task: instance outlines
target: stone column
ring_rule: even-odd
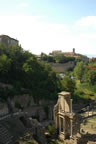
[[[59,113],[60,111],[60,96],[59,98]]]
[[[65,111],[65,97],[64,99],[64,113]]]
[[[57,130],[57,115],[55,118],[55,126]]]
[[[70,113],[72,113],[72,99],[70,99]]]
[[[59,136],[61,132],[61,118],[59,116]]]
[[[70,138],[72,138],[73,134],[73,120],[71,118],[70,123]]]
[[[63,118],[63,130],[65,136],[65,118]]]

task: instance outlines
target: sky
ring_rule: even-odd
[[[4,34],[17,39],[19,40],[19,44],[26,50],[30,51],[34,54],[39,54],[43,52],[47,54],[52,51],[55,50],[61,50],[64,52],[71,52],[74,47],[77,53],[85,54],[89,56],[96,56],[96,0],[13,0],[0,0],[0,34]]]

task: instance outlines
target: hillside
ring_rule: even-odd
[[[26,93],[32,94],[36,102],[37,101],[41,99],[56,99],[57,95],[57,92],[60,90],[58,80],[57,82],[56,74],[54,73],[49,65],[42,62],[38,62],[35,56],[31,53],[22,49],[20,46],[12,45],[10,46],[6,49],[2,43],[0,46],[0,82],[3,83],[12,85],[13,86],[9,88],[0,89],[1,97],[2,99],[7,100],[8,97],[12,97],[17,94],[21,94]]]

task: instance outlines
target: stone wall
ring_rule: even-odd
[[[29,107],[35,104],[32,96],[28,94],[24,94],[22,95],[18,95],[14,96],[14,98],[10,101],[14,108],[17,106],[15,105],[20,105],[24,108]]]
[[[52,63],[51,65],[52,69],[56,72],[65,72],[69,70],[70,69],[74,68],[75,64],[73,61],[69,61],[69,62],[61,64],[57,63]]]
[[[47,107],[38,105],[33,105],[35,106],[31,106],[24,109],[24,112],[27,112],[28,116],[33,117],[31,118],[36,119],[40,122],[48,121],[52,121],[53,117],[53,106],[52,105],[48,106]]]
[[[0,103],[0,116],[2,116],[8,114],[8,108],[7,104],[3,103]]]
[[[24,95],[17,95],[12,98],[14,99],[9,99],[9,97],[7,103],[1,103],[0,106],[0,116],[5,115],[12,112],[13,114],[13,112],[17,112],[21,110],[22,111],[27,112],[28,116],[33,117],[31,118],[36,119],[40,122],[45,122],[45,121],[49,122],[49,121],[51,122],[53,118],[53,109],[55,102],[56,101],[50,101],[40,100],[38,104],[35,103],[33,98],[32,95],[26,94],[22,94]]]
[[[14,112],[18,111],[20,110],[18,109],[22,109],[17,106],[22,106],[23,108],[22,110],[25,112],[27,112],[28,116],[33,117],[31,118],[36,119],[40,122],[48,120],[52,121],[53,117],[53,109],[55,102],[56,101],[50,101],[40,100],[38,104],[35,103],[33,97],[31,95],[25,94],[24,95],[20,95],[14,96],[15,97],[11,100],[9,100],[12,108]]]
[[[14,87],[10,84],[7,84],[0,82],[0,88],[7,88],[12,89]]]

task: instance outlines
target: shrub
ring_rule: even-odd
[[[54,134],[54,127],[51,125],[48,126],[48,131],[50,135]]]

